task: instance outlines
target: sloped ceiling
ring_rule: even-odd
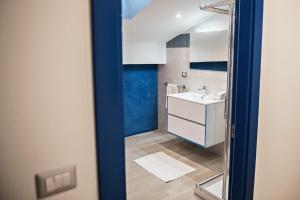
[[[208,3],[213,2],[208,0],[152,0],[150,4],[147,6],[135,16],[131,19],[123,19],[123,36],[125,40],[146,41],[166,42],[173,38],[179,34],[185,33],[193,27],[200,24],[215,14],[210,13],[199,9],[199,5],[202,3]],[[183,16],[179,19],[175,16],[179,14]]]

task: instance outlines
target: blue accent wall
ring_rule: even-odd
[[[169,48],[186,48],[190,47],[190,34],[181,34],[177,36],[171,40],[166,43],[166,47]]]
[[[158,128],[158,105],[157,101],[158,93],[158,65],[152,64],[141,64],[139,65],[124,65],[123,87],[124,99],[124,112],[125,132],[125,136],[133,135],[156,129]]]
[[[190,68],[192,69],[207,70],[218,71],[222,71],[226,72],[227,70],[227,61],[212,61],[210,62],[191,62],[190,64]]]

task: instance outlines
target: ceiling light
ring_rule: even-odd
[[[182,14],[178,13],[177,15],[176,13],[176,18],[178,19],[182,18]]]

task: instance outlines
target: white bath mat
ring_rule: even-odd
[[[167,182],[174,180],[183,176],[196,170],[196,169],[189,166],[173,158],[162,152],[158,152],[153,154],[134,160],[136,161],[135,162],[146,170],[150,173],[156,176],[162,180],[162,181]]]

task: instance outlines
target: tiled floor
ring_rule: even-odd
[[[162,133],[158,131],[152,131],[150,132],[126,138],[126,165],[127,187],[127,200],[199,200],[199,198],[193,194],[194,188],[197,183],[222,172],[223,160],[223,156],[212,152],[212,151],[203,149],[193,144],[168,133]],[[197,169],[196,171],[169,183],[165,183],[136,164],[134,160],[143,156],[150,154],[161,151]]]

